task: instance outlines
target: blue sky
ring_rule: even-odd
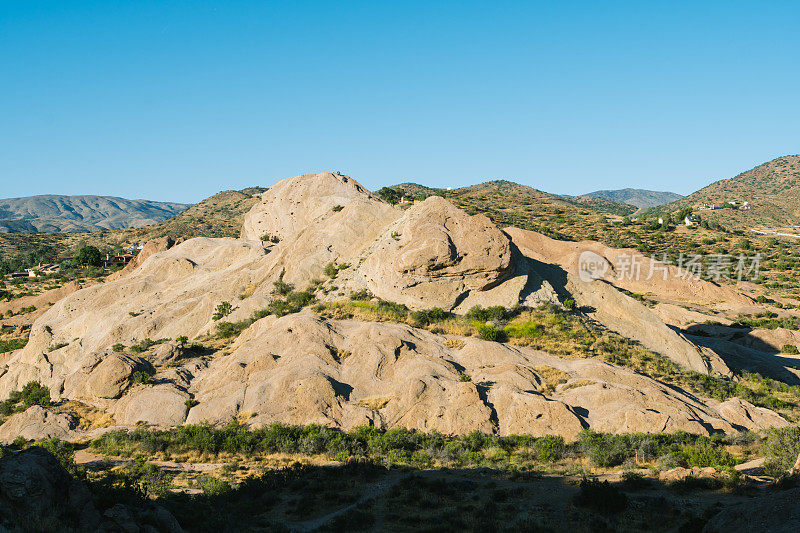
[[[773,158],[800,152],[800,2],[414,2],[334,2],[68,1],[0,1],[0,198],[38,194],[108,194],[134,198],[194,202],[221,190],[271,184],[281,178],[312,171],[339,170],[374,188],[403,181],[454,187],[494,179],[509,179],[551,192],[573,194],[604,188],[638,187],[687,193]]]

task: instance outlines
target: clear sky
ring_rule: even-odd
[[[373,188],[409,180],[433,186],[461,186],[492,179],[509,179],[551,192],[575,194],[603,188],[637,187],[686,193],[774,158],[800,151],[800,2],[512,1],[282,1],[70,1],[0,0],[0,198],[38,194],[106,194],[134,198],[194,202],[221,190],[271,184],[281,178],[314,171],[339,170]]]

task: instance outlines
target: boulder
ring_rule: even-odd
[[[97,366],[92,369],[86,381],[88,392],[95,397],[104,398],[118,398],[127,387],[131,384],[133,375],[137,371],[145,371],[149,365],[141,358],[126,355],[114,354],[108,354]]]
[[[379,238],[357,272],[366,280],[367,286],[376,296],[417,308],[441,307],[450,310],[472,291],[479,292],[493,287],[506,279],[511,272],[511,244],[508,238],[483,215],[470,216],[441,197],[434,196],[414,205],[395,223],[389,226]],[[524,281],[506,301],[497,304],[513,305],[518,302]]]
[[[142,422],[148,424],[163,427],[175,426],[184,423],[189,408],[185,405],[190,396],[170,383],[151,385],[143,385],[136,387],[118,401],[114,407],[116,421],[121,425],[132,426]]]
[[[791,424],[778,414],[773,411],[762,407],[758,407],[744,400],[735,397],[727,400],[719,405],[717,409],[722,416],[732,424],[740,428],[750,430],[756,430],[767,427],[780,428]]]
[[[148,358],[153,365],[158,366],[174,363],[186,355],[186,349],[182,342],[174,341],[169,341],[156,345],[153,349]]]
[[[91,494],[85,485],[73,479],[70,475],[49,452],[40,447],[32,447],[21,451],[4,455],[0,460],[0,515],[2,519],[2,525],[9,529],[15,528],[32,531],[53,531],[71,527],[83,530],[94,530],[100,523],[101,517],[92,500]]]
[[[22,437],[28,440],[38,440],[55,438],[63,440],[71,440],[81,433],[78,429],[78,421],[71,415],[59,413],[45,407],[34,405],[23,412],[12,415],[0,426],[0,441],[4,444],[10,444],[18,437]]]

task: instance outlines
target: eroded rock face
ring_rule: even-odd
[[[55,438],[63,440],[69,440],[80,434],[77,430],[78,422],[73,416],[59,413],[45,407],[34,405],[23,412],[12,415],[0,426],[0,442],[4,444],[10,444],[18,437],[22,437],[28,440],[38,440]]]
[[[22,451],[6,455],[0,459],[0,514],[6,527],[19,527],[26,530],[55,530],[72,525],[82,528],[91,529],[97,528],[101,521],[100,515],[86,486],[73,479],[50,453],[39,447],[32,447]]]
[[[137,387],[119,401],[114,408],[115,420],[122,425],[133,426],[140,422],[162,427],[167,427],[179,425],[185,421],[188,408],[185,401],[190,397],[172,384],[166,383],[153,385],[144,385]]]
[[[483,215],[470,216],[442,198],[434,196],[413,206],[381,236],[357,272],[366,279],[368,288],[378,297],[416,307],[443,307],[449,310],[471,291],[483,291],[501,282],[511,270],[510,240]],[[513,304],[519,300],[519,288],[513,296]]]
[[[69,295],[55,304],[33,325],[28,345],[4,362],[5,373],[0,376],[0,397],[7,397],[11,391],[21,389],[28,381],[36,380],[49,387],[54,395],[69,391],[83,391],[87,388],[77,381],[64,384],[75,373],[75,379],[83,379],[97,364],[99,359],[109,357],[111,346],[120,343],[128,347],[145,339],[176,338],[183,335],[194,337],[213,326],[212,316],[216,305],[223,301],[236,302],[242,291],[257,278],[267,257],[261,245],[228,239],[195,238],[164,252],[154,254],[139,268],[119,280],[92,286]],[[236,311],[247,317],[255,307],[264,307],[266,299],[255,295],[246,302],[239,302]],[[109,390],[101,393],[104,397],[120,387],[110,383]],[[51,352],[51,346],[63,343],[67,345]],[[112,374],[122,369],[114,362],[115,369]],[[98,389],[103,387],[98,378],[96,385]]]
[[[319,173],[298,176],[280,181],[262,195],[262,201],[254,206],[246,216],[242,230],[242,239],[260,242],[264,236],[277,239],[278,243],[271,248],[272,267],[264,276],[274,281],[282,272],[286,281],[302,287],[314,278],[322,276],[324,267],[331,262],[342,264],[355,261],[362,249],[369,245],[386,227],[402,215],[402,211],[380,200],[351,178],[337,174]]]
[[[538,351],[471,339],[460,349],[446,346],[443,337],[404,325],[327,320],[305,313],[278,318],[268,317],[256,323],[238,339],[231,354],[213,361],[206,370],[201,371],[189,390],[200,403],[190,410],[187,422],[224,423],[240,415],[256,426],[272,423],[317,423],[349,428],[362,424],[464,434],[474,430],[500,433],[559,434],[572,438],[584,427],[613,432],[684,430],[705,435],[715,430],[734,431],[734,426],[719,409],[638,374],[595,360],[564,360]],[[541,367],[565,373],[573,383],[549,392],[542,389]],[[783,419],[751,417],[751,423],[763,427],[785,424]],[[470,375],[471,381],[462,381],[462,375]]]
[[[124,277],[143,264],[145,260],[155,253],[166,251],[174,245],[175,241],[170,236],[166,236],[161,238],[147,241],[133,260],[127,264],[120,270],[111,274],[107,277],[107,281],[112,281]]]
[[[420,309],[439,307],[465,313],[472,305],[531,305],[574,298],[590,318],[689,369],[724,373],[729,371],[713,350],[669,328],[654,311],[604,281],[583,281],[567,269],[577,252],[573,244],[551,241],[538,234],[510,228],[501,232],[482,216],[470,216],[437,196],[403,209],[386,204],[345,175],[322,173],[294,177],[275,184],[247,216],[241,240],[196,238],[174,246],[155,242],[137,267],[120,278],[80,290],[58,302],[34,323],[27,347],[6,357],[0,367],[0,398],[34,380],[49,387],[54,397],[77,399],[112,414],[119,425],[151,424],[162,426],[201,422],[226,423],[235,417],[259,426],[276,421],[300,424],[318,423],[346,428],[367,425],[459,433],[477,430],[484,432],[576,435],[584,427],[610,432],[687,430],[696,433],[783,425],[784,419],[744,403],[703,401],[638,374],[595,360],[564,360],[542,352],[467,338],[448,344],[446,336],[397,324],[325,320],[308,311],[279,319],[267,316],[245,330],[225,357],[197,358],[173,340],[137,356],[112,351],[117,342],[127,347],[146,339],[196,337],[214,329],[213,309],[222,302],[232,303],[232,313],[224,320],[243,321],[273,300],[273,282],[281,278],[301,290],[322,273],[327,263],[344,266],[316,297],[333,301],[365,288],[378,297]],[[729,290],[700,284],[689,287],[712,299],[723,298]],[[548,388],[542,366],[563,374],[567,383]],[[133,386],[131,377],[138,370],[156,371],[150,384]],[[678,286],[656,286],[667,296]],[[266,234],[279,242],[260,240]],[[619,268],[609,257],[609,268]]]
[[[24,450],[5,454],[0,460],[0,527],[5,531],[156,531],[180,533],[182,528],[175,518],[163,507],[152,503],[137,506],[118,504],[102,512],[97,507],[87,486],[75,479],[63,468],[52,454],[41,447],[35,446]]]
[[[790,423],[774,412],[768,409],[756,406],[738,398],[730,398],[718,406],[717,409],[730,423],[742,428],[750,430],[756,430],[766,427],[785,427]]]
[[[550,239],[537,233],[513,228],[506,228],[513,242],[525,256],[539,259],[543,274],[555,280],[560,278],[563,287],[568,291],[578,304],[588,310],[588,314],[607,327],[625,337],[639,341],[645,347],[670,359],[680,366],[703,373],[712,372],[729,375],[730,371],[720,357],[713,352],[704,350],[667,326],[655,312],[636,300],[619,291],[607,280],[582,281],[577,274],[577,258],[580,248],[571,243],[562,243],[570,251],[563,258],[564,251]]]

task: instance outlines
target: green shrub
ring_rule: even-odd
[[[714,446],[711,440],[706,437],[701,437],[696,440],[694,445],[686,447],[683,451],[684,456],[688,467],[713,467],[717,468],[724,467],[734,467],[738,462],[730,453],[718,446]]]
[[[152,383],[152,375],[150,372],[138,370],[133,373],[132,378],[132,382],[135,384],[142,384],[146,385]]]
[[[543,437],[536,439],[533,448],[536,459],[541,462],[548,463],[553,463],[559,461],[563,456],[566,447],[565,442],[563,437],[554,435],[548,435]]]
[[[581,481],[579,493],[575,497],[574,502],[577,506],[590,508],[601,513],[618,513],[626,509],[628,503],[627,496],[607,481],[601,482],[595,479],[589,479],[585,478]]]
[[[278,280],[272,283],[274,287],[272,293],[273,294],[284,296],[290,293],[294,290],[294,285],[290,284],[283,281],[283,271]]]
[[[47,406],[51,405],[51,398],[49,388],[35,381],[29,381],[23,388],[20,393],[20,399],[26,409],[34,405]]]
[[[379,300],[376,306],[377,311],[384,314],[388,314],[400,320],[405,319],[409,312],[409,309],[405,305],[383,300]]]
[[[476,323],[475,327],[478,333],[479,338],[487,341],[498,342],[502,342],[507,339],[505,331],[490,324],[480,323]]]
[[[215,327],[217,336],[221,338],[229,338],[238,336],[245,329],[253,323],[248,320],[236,322],[218,321]]]
[[[786,353],[784,354],[796,355],[800,354],[800,349],[799,351],[796,345],[788,344],[787,344],[782,346],[781,352]]]
[[[192,398],[190,398],[185,400],[185,406],[190,409],[195,406],[199,404],[199,402]]]
[[[334,263],[330,262],[325,266],[323,271],[329,278],[334,279],[337,275],[339,270]]]
[[[510,323],[503,328],[507,336],[511,338],[528,338],[530,339],[542,337],[545,332],[544,326],[538,322],[530,321],[515,321]]]
[[[28,341],[28,337],[22,338],[6,340],[0,340],[0,353],[4,353],[17,350],[25,347]]]
[[[350,294],[350,300],[355,301],[370,301],[373,297],[372,293],[366,289],[362,289]]]
[[[112,350],[115,352],[123,352],[125,349],[125,345],[124,345],[120,343],[117,343],[112,346]]]
[[[220,320],[231,313],[232,309],[230,302],[225,301],[216,306],[214,314],[213,313],[212,318],[215,322]]]
[[[571,311],[575,311],[577,309],[577,305],[575,300],[573,299],[568,299],[564,301],[564,306],[567,310]]]
[[[501,306],[495,306],[484,308],[479,305],[471,308],[465,316],[469,319],[481,322],[488,322],[493,321],[498,322],[507,318],[509,314],[505,308]]]
[[[795,462],[800,454],[800,427],[796,426],[788,426],[783,428],[776,428],[768,430],[766,434],[766,438],[762,444],[761,449],[761,453],[766,457],[765,466],[765,470],[767,474],[776,477],[780,477],[793,467]]]
[[[441,308],[435,307],[434,308],[426,310],[415,311],[411,313],[411,318],[415,325],[420,326],[424,326],[433,323],[441,322],[447,319],[449,314]]]

